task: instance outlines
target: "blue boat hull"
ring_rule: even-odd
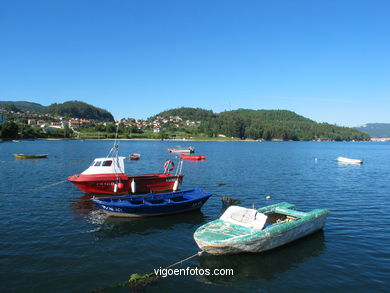
[[[165,215],[190,211],[200,209],[206,201],[210,198],[212,194],[203,192],[199,189],[184,191],[159,194],[149,194],[142,197],[125,196],[119,197],[112,197],[104,199],[93,199],[92,201],[109,216],[122,217],[144,217]]]

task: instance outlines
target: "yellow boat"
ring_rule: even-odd
[[[14,154],[15,158],[18,159],[34,159],[43,158],[47,158],[48,154],[42,154],[34,155],[18,154]]]

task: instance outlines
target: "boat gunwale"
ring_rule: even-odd
[[[197,198],[190,198],[184,201],[174,202],[168,202],[160,204],[154,204],[148,203],[147,205],[153,206],[166,205],[170,204],[175,205],[182,203],[190,203],[197,200],[212,196],[212,193],[208,192],[204,192],[199,189],[194,189],[190,190],[174,192],[161,193],[157,194],[151,193],[139,196],[129,196],[127,195],[107,197],[103,199],[94,198],[93,201],[96,203],[103,204],[109,206],[119,207],[125,205],[131,207],[138,207],[146,204],[144,203],[139,205],[137,204],[123,204],[128,203],[133,200],[157,200],[161,199],[165,200],[169,200],[176,197],[183,196],[187,194],[195,194]],[[119,201],[112,201],[116,199]]]
[[[120,178],[121,181],[126,182],[131,181],[131,179],[135,179],[135,181],[140,180],[148,180],[167,179],[165,180],[174,179],[180,179],[184,177],[184,174],[177,175],[159,176],[155,176],[155,174],[148,174],[142,175],[144,174],[136,175],[128,175],[124,173],[119,173],[116,175],[123,177],[123,176],[127,178]],[[102,182],[113,181],[117,182],[118,180],[116,177],[111,179],[98,178],[84,179],[85,176],[97,176],[95,177],[101,176],[105,176],[110,175],[115,176],[115,174],[107,174],[101,173],[103,174],[82,175],[84,176],[80,180],[76,180],[83,174],[76,174],[68,177],[68,180],[72,182],[74,181],[77,182]],[[163,173],[156,173],[156,175],[161,174],[165,174]]]
[[[164,206],[175,205],[179,205],[183,203],[191,203],[202,199],[207,197],[211,197],[211,194],[207,194],[203,196],[196,198],[192,198],[185,200],[177,202],[173,201],[171,201],[171,198],[162,198],[160,199],[165,201],[162,203],[157,203],[153,204],[148,200],[160,200],[158,199],[152,199],[148,198],[143,200],[145,201],[141,204],[132,204],[130,201],[134,199],[118,199],[118,201],[106,201],[107,199],[106,200],[94,199],[94,202],[104,205],[114,207],[130,207],[151,206]]]

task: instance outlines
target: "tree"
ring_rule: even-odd
[[[168,134],[166,132],[162,131],[157,134],[157,138],[158,138],[162,140],[166,139],[168,138]]]
[[[3,107],[5,110],[10,111],[16,112],[20,112],[20,110],[13,104],[5,104]]]
[[[14,139],[12,138],[17,138],[18,136],[19,127],[18,126],[15,122],[11,121],[6,121],[4,124],[3,122],[1,135],[3,138]]]
[[[69,124],[65,123],[64,128],[64,137],[69,138],[71,135],[73,131],[72,130],[71,128],[70,130]]]

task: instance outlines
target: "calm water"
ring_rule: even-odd
[[[154,142],[126,141],[120,143],[120,154],[125,155],[135,152],[142,153],[141,161],[126,161],[126,173],[145,173],[161,171],[165,160],[176,157],[165,150],[169,147],[195,146],[197,154],[207,155],[207,162],[184,162],[184,188],[199,187],[215,194],[199,212],[147,219],[108,219],[83,199],[81,191],[68,182],[63,182],[67,177],[85,170],[95,157],[105,156],[112,145],[112,141],[23,141],[19,143],[5,142],[0,144],[0,190],[1,208],[0,292],[88,292],[95,288],[127,280],[132,273],[144,274],[173,263],[199,251],[191,236],[197,227],[220,216],[223,211],[219,194],[241,199],[244,207],[258,207],[283,201],[294,203],[300,210],[326,208],[331,211],[323,232],[317,233],[284,247],[266,253],[229,256],[218,256],[203,255],[184,264],[178,268],[234,268],[234,277],[179,276],[163,278],[158,282],[146,287],[145,292],[196,292],[203,290],[209,292],[274,292],[318,291],[389,292],[390,272],[390,143],[274,142]],[[49,153],[48,159],[32,160],[14,160],[12,153]],[[337,156],[364,158],[364,164],[360,166],[338,164],[335,160]],[[108,292],[127,292],[129,288],[118,288]],[[271,200],[265,201],[265,195],[271,195]]]

